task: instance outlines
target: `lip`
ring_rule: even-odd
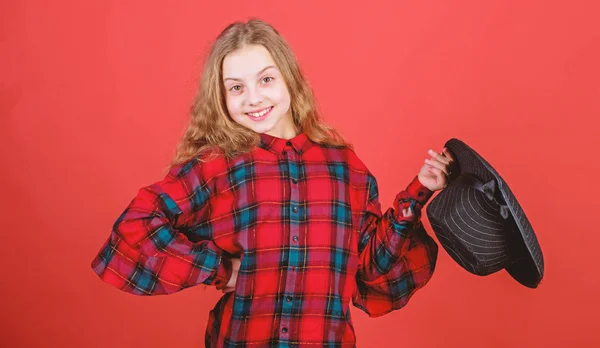
[[[268,107],[245,113],[251,120],[258,122],[263,120],[269,115],[273,108],[273,106],[269,106],[271,107]],[[259,117],[254,117],[249,115],[249,113],[252,113],[261,112],[268,109],[269,111],[263,115]]]
[[[250,113],[257,113],[263,111],[272,107],[273,106],[268,106],[270,107],[266,107],[261,109],[254,110],[247,112],[247,114]]]

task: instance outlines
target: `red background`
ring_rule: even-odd
[[[89,266],[115,220],[140,187],[162,178],[183,130],[209,42],[231,21],[258,16],[272,23],[291,44],[316,93],[325,118],[356,144],[357,152],[379,179],[384,206],[416,175],[429,148],[439,149],[451,136],[464,140],[496,167],[517,196],[536,231],[545,256],[547,275],[536,291],[518,285],[505,271],[481,278],[463,271],[442,249],[434,278],[405,308],[374,320],[353,308],[359,347],[600,347],[598,252],[599,150],[595,141],[600,133],[600,30],[597,21],[600,7],[596,1],[427,1],[308,2],[304,1],[178,1],[167,4],[163,1],[3,1],[0,10],[0,117],[2,202],[1,301],[1,346],[6,347],[201,347],[208,313],[221,293],[196,287],[171,296],[144,298],[125,294],[98,280]]]

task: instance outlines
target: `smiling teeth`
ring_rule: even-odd
[[[247,114],[253,117],[260,117],[264,115],[268,112],[269,112],[271,108],[270,107],[268,108],[263,110],[263,111],[256,113],[249,113]]]

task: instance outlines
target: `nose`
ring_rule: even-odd
[[[260,105],[263,101],[264,98],[259,88],[248,88],[248,92],[247,94],[248,98],[247,100],[249,104],[253,106],[256,105]]]

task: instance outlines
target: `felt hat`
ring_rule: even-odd
[[[462,141],[452,138],[444,145],[452,154],[455,160],[448,185],[431,201],[426,210],[432,228],[442,246],[461,267],[474,274],[484,276],[505,269],[516,280],[523,285],[535,289],[542,279],[544,272],[544,263],[541,249],[533,229],[518,201],[498,172],[480,155]]]

